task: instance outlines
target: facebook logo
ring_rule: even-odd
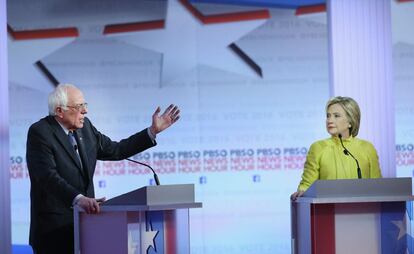
[[[260,182],[261,180],[261,176],[259,175],[253,175],[252,179],[254,183],[255,182]]]
[[[100,180],[98,183],[99,188],[105,188],[106,186],[106,181],[104,180]]]
[[[205,176],[201,176],[199,179],[199,183],[202,184],[206,184],[207,182],[207,177]]]

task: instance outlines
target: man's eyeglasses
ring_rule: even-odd
[[[80,103],[82,104],[77,104],[73,106],[71,106],[67,105],[66,107],[75,109],[77,111],[84,110],[88,108],[88,103]]]

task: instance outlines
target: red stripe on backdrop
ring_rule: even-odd
[[[312,250],[312,254],[335,254],[335,208],[334,204],[311,204],[311,232]]]
[[[104,34],[122,33],[127,32],[141,31],[145,30],[160,29],[164,28],[165,24],[165,20],[157,20],[153,21],[141,22],[129,23],[119,24],[109,25],[105,26],[103,33]]]
[[[296,16],[310,14],[326,12],[326,4],[323,4],[319,5],[305,6],[297,8],[295,14]]]
[[[164,234],[165,244],[164,249],[166,254],[180,254],[178,253],[177,252],[177,243],[176,245],[177,240],[177,236],[176,227],[177,229],[176,220],[176,212],[173,210],[166,210],[168,211],[164,211],[164,228],[165,232]]]
[[[407,2],[413,2],[414,0],[398,0],[396,1],[402,3]]]
[[[228,22],[244,21],[251,20],[266,19],[270,18],[270,13],[266,10],[258,10],[260,11],[241,12],[237,13],[227,14],[216,15],[204,16],[201,21],[205,24],[221,23]]]
[[[40,39],[57,38],[74,37],[78,37],[79,35],[78,29],[74,27],[69,28],[47,29],[32,30],[18,31],[13,30],[9,25],[8,27],[8,31],[15,40],[19,40]]]

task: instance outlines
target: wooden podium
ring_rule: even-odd
[[[384,178],[380,179],[358,179],[336,180],[318,180],[299,198],[291,203],[291,212],[292,254],[331,254],[348,253],[357,254],[384,253],[405,253],[412,243],[412,239],[407,229],[407,225],[411,220],[407,218],[407,211],[412,209],[412,187],[411,178]]]
[[[201,208],[203,203],[194,202],[194,184],[189,184],[176,185],[147,186],[119,196],[102,203],[100,214],[87,214],[79,207],[74,207],[75,254],[148,254],[152,253],[175,254],[190,254],[189,215],[189,208]]]

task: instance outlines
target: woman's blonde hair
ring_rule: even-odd
[[[339,104],[344,110],[346,112],[346,116],[351,126],[349,129],[349,132],[351,136],[355,137],[358,135],[360,124],[360,120],[361,116],[360,109],[356,101],[353,99],[349,97],[345,97],[337,96],[338,97],[333,97],[327,102],[326,107],[326,111],[327,113],[329,107],[335,104]]]

